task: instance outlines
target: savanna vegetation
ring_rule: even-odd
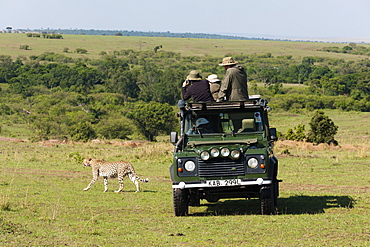
[[[250,246],[364,246],[370,245],[369,147],[369,60],[363,55],[317,51],[328,44],[287,43],[260,41],[226,41],[148,38],[75,36],[63,35],[63,39],[43,39],[10,34],[0,34],[3,47],[0,56],[0,211],[0,245],[7,246]],[[280,139],[275,145],[275,153],[279,160],[279,179],[283,180],[280,187],[277,215],[259,215],[258,200],[235,199],[209,203],[202,200],[200,207],[190,207],[189,217],[177,217],[173,216],[171,181],[169,173],[173,147],[168,141],[167,131],[176,129],[176,103],[180,95],[180,85],[191,69],[198,69],[204,77],[214,72],[222,78],[224,70],[217,65],[223,57],[230,55],[248,69],[250,94],[261,94],[268,99],[272,108],[270,123],[291,140]],[[124,193],[113,193],[118,186],[117,180],[109,180],[109,192],[103,193],[103,181],[99,180],[89,191],[82,191],[91,180],[91,170],[82,168],[81,160],[88,157],[109,160],[127,160],[133,163],[138,174],[149,179],[149,183],[142,185],[142,192],[136,194],[133,184],[126,179]],[[316,145],[302,141],[312,137],[311,132],[323,133],[322,127],[327,131],[323,142],[339,142],[338,146],[325,144]],[[28,50],[18,48],[21,44],[29,44]],[[124,47],[115,44],[129,40]],[[85,49],[87,53],[77,53],[78,48]],[[277,47],[289,50],[276,52]]]
[[[162,45],[157,45],[151,50],[139,51],[131,49],[115,50],[111,52],[100,51],[101,57],[97,59],[68,56],[69,49],[64,48],[62,52],[46,52],[36,55],[20,56],[15,59],[8,55],[0,55],[0,113],[14,123],[27,124],[34,134],[31,140],[59,139],[88,140],[94,138],[119,138],[142,137],[152,140],[158,135],[175,128],[175,113],[170,109],[180,97],[181,84],[189,71],[196,69],[205,77],[213,72],[222,78],[224,72],[222,67],[218,65],[222,58],[217,56],[184,56],[177,52],[165,51]],[[292,55],[274,56],[270,53],[260,54],[236,54],[230,53],[223,56],[231,56],[246,67],[249,79],[250,94],[261,94],[270,101],[270,105],[275,109],[292,110],[340,109],[345,110],[370,111],[370,60],[366,58],[354,61],[313,56],[304,57],[300,60],[294,59]],[[134,117],[140,115],[155,122],[151,127],[138,125],[141,121]],[[140,111],[136,104],[143,105],[155,115],[149,116],[134,111]],[[89,53],[86,48],[75,48],[74,53]],[[114,125],[121,131],[111,132],[105,127]],[[166,124],[162,124],[159,115],[168,120]],[[298,87],[288,87],[284,85],[298,85]]]
[[[125,143],[106,141],[98,143],[89,142],[85,143],[48,141],[31,143],[9,138],[1,138],[0,145],[0,245],[5,246],[207,246],[363,246],[369,245],[370,201],[368,185],[370,148],[368,125],[369,113],[340,112],[336,110],[325,110],[326,114],[339,126],[337,139],[341,146],[313,145],[304,142],[278,141],[275,147],[275,153],[280,160],[279,179],[284,180],[281,184],[277,215],[259,215],[259,200],[235,199],[209,203],[202,199],[200,207],[190,207],[189,217],[175,217],[173,213],[171,182],[169,171],[172,155],[172,146],[168,141],[168,137],[158,137],[157,142],[135,141],[136,145],[125,146]],[[82,167],[81,158],[95,157],[107,160],[127,160],[133,163],[138,174],[149,179],[149,183],[141,184],[142,192],[136,193],[134,185],[126,178],[123,193],[113,193],[119,187],[116,179],[109,180],[109,191],[105,194],[102,178],[88,191],[83,191],[91,179],[91,169]],[[287,127],[297,123],[307,124],[311,119],[306,115],[283,112],[271,114],[272,126],[285,131]],[[27,134],[13,126],[13,133]]]

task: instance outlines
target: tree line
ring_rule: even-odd
[[[364,46],[358,45],[355,43],[349,43],[349,44],[341,48],[337,47],[338,46],[325,47],[321,49],[323,51],[337,53],[347,53],[359,55],[370,55],[370,48],[368,48]]]
[[[32,56],[13,59],[9,56],[0,55],[0,114],[13,122],[27,123],[33,131],[35,140],[54,138],[85,140],[95,138],[124,139],[141,136],[153,140],[158,136],[176,128],[175,106],[181,95],[181,85],[190,70],[198,70],[204,78],[211,74],[218,74],[222,80],[224,69],[218,65],[223,57],[199,56],[182,56],[178,53],[158,50],[152,51],[139,51],[127,50],[115,51],[110,54],[102,50],[100,59],[72,58],[62,54],[50,52]],[[269,101],[271,106],[285,110],[337,108],[345,110],[370,111],[370,60],[348,61],[319,57],[305,57],[300,61],[295,60],[290,56],[274,56],[268,53],[260,55],[225,54],[225,56],[232,56],[247,69],[250,94],[261,94]],[[306,87],[283,87],[284,83],[304,84]]]
[[[226,39],[249,40],[282,40],[280,39],[271,39],[255,37],[248,37],[229,35],[214,34],[198,33],[173,33],[168,31],[166,32],[156,32],[152,31],[144,32],[146,31],[123,30],[104,30],[88,29],[90,30],[84,29],[51,29],[18,29],[20,31],[29,33],[34,32],[32,33],[53,34],[60,34],[83,35],[104,35],[127,36],[154,37],[164,37],[187,38],[192,38],[215,39]]]

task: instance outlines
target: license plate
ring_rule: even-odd
[[[207,185],[212,187],[225,186],[235,186],[240,185],[241,181],[240,179],[230,179],[226,180],[211,180],[207,181]]]

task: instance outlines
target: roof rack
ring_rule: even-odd
[[[206,110],[223,109],[227,108],[228,109],[242,109],[248,107],[260,107],[269,108],[267,105],[267,100],[262,99],[259,95],[250,95],[248,101],[233,101],[211,102],[191,102],[193,103],[188,102],[187,105],[188,106],[190,110]]]

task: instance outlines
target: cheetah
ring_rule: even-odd
[[[104,178],[104,184],[105,188],[104,192],[108,192],[108,178],[118,178],[119,185],[119,189],[114,192],[121,192],[123,189],[123,178],[127,175],[130,179],[136,186],[136,192],[140,192],[139,185],[139,181],[144,182],[148,182],[148,178],[142,179],[137,176],[131,163],[124,161],[116,161],[108,162],[101,159],[94,159],[88,158],[90,159],[84,159],[83,163],[84,167],[88,167],[88,166],[92,167],[92,171],[93,175],[92,181],[90,183],[84,190],[85,191],[89,190],[93,184],[97,181],[99,175]]]

